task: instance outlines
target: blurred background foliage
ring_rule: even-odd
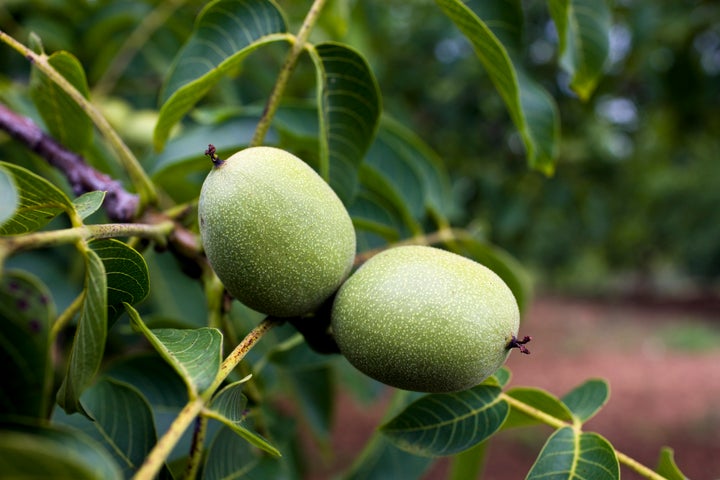
[[[513,254],[534,273],[541,287],[578,293],[608,293],[631,290],[671,293],[701,290],[716,291],[720,282],[720,6],[716,1],[620,0],[614,3],[608,72],[589,101],[580,102],[568,87],[568,78],[556,65],[557,38],[545,2],[522,2],[526,13],[524,60],[527,68],[554,96],[561,111],[562,143],[556,174],[549,178],[527,168],[521,142],[501,100],[464,37],[431,1],[371,0],[330,0],[315,37],[339,40],[355,46],[368,59],[379,81],[385,110],[424,139],[445,160],[461,210],[455,222],[472,225],[479,234]],[[0,7],[0,26],[23,42],[35,31],[47,52],[69,50],[85,65],[91,89],[110,85],[111,96],[96,95],[110,117],[125,118],[117,127],[134,148],[152,158],[150,142],[160,86],[171,59],[191,30],[193,20],[205,1],[161,1],[5,0]],[[284,49],[272,47],[251,55],[244,64],[241,78],[222,81],[205,103],[256,107],[264,102],[284,56]],[[108,65],[135,27],[165,2],[169,18],[142,43],[139,55],[130,58],[126,71],[113,86],[106,75]],[[27,102],[8,85],[27,82],[28,61],[0,46],[0,99],[14,107]],[[313,96],[315,78],[306,57],[292,79],[288,97]],[[310,2],[278,1],[288,13],[292,32],[296,30]],[[23,157],[22,146],[0,141],[2,156]],[[36,160],[28,159],[35,171],[49,171]],[[192,120],[203,124],[202,108]]]

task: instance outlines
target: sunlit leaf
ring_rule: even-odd
[[[613,447],[601,436],[595,433],[587,432],[579,432],[570,427],[563,427],[555,432],[546,443],[527,476],[527,480],[535,480],[551,478],[567,480],[584,480],[592,478],[594,480],[618,480],[620,476],[619,464]]]
[[[80,218],[84,219],[96,212],[101,206],[104,200],[106,192],[100,191],[91,191],[93,192],[88,192],[74,199],[73,204]]]
[[[86,412],[93,418],[92,427],[97,431],[99,439],[107,443],[108,451],[113,453],[118,464],[123,466],[127,477],[132,475],[140,466],[147,456],[157,440],[153,415],[148,403],[137,390],[126,384],[105,377],[82,394],[81,401]]]
[[[20,166],[0,161],[0,168],[6,176],[10,177],[17,193],[17,204],[13,214],[0,225],[0,235],[12,235],[33,232],[40,229],[61,213],[73,211],[74,207],[70,199],[60,190],[44,178]]]
[[[127,244],[114,239],[95,240],[88,245],[95,251],[103,262],[106,274],[108,291],[107,302],[109,319],[114,320],[123,310],[122,304],[126,302],[132,305],[141,301],[149,294],[149,276],[147,266],[143,256]]]
[[[134,327],[141,331],[159,353],[180,375],[186,383],[191,397],[195,396],[207,389],[217,376],[220,367],[222,350],[222,335],[219,330],[212,328],[180,329],[173,329],[167,328],[150,330],[141,319],[139,314],[131,305],[124,303],[125,308]]]
[[[400,414],[381,427],[381,432],[399,448],[418,455],[431,456],[439,456],[455,454],[470,448],[492,435],[501,427],[509,412],[509,405],[500,398],[501,389],[495,386],[479,385],[470,389],[455,393],[432,394],[424,396],[410,405]]]
[[[55,316],[55,308],[48,288],[38,279],[26,272],[13,270],[4,271],[0,279],[0,363],[3,367],[3,387],[0,391],[0,410],[6,414],[14,414],[43,419],[48,413],[51,381],[54,372],[49,361],[51,352],[50,333],[51,323]]]
[[[487,17],[481,18],[460,0],[436,0],[437,4],[471,43],[476,54],[483,64],[496,89],[504,101],[512,120],[519,132],[524,144],[529,165],[547,174],[552,174],[558,153],[560,124],[556,103],[547,92],[524,73],[519,63],[512,58],[507,48],[489,26],[490,24],[506,26],[501,20]]]
[[[581,422],[585,422],[594,416],[607,402],[609,398],[609,385],[604,379],[589,379],[562,397],[562,401],[577,419]]]
[[[371,144],[378,124],[381,109],[379,88],[372,72],[366,60],[360,53],[345,45],[336,43],[320,43],[310,51],[318,72],[318,102],[321,107],[321,148],[320,175],[327,180],[343,201],[347,203],[353,198],[356,190],[357,169]]]
[[[272,455],[281,456],[279,450],[258,434],[253,432],[241,425],[241,423],[246,414],[245,407],[247,403],[247,398],[242,394],[243,382],[239,381],[227,386],[215,396],[209,408],[202,413],[208,417],[222,422],[223,424],[252,445]]]
[[[572,422],[572,414],[566,406],[557,398],[548,392],[539,388],[529,387],[517,387],[506,391],[507,395],[535,409],[564,421]],[[507,420],[505,423],[504,428],[532,425],[540,423],[540,421],[524,413],[517,409],[512,408]]]
[[[83,412],[79,399],[85,388],[93,378],[98,370],[103,358],[107,333],[107,281],[103,264],[99,256],[92,249],[86,249],[84,253],[86,267],[83,302],[65,378],[57,395],[58,404],[69,414],[78,411]]]
[[[199,15],[192,33],[188,41],[178,54],[167,77],[161,93],[160,102],[162,106],[154,133],[155,150],[162,150],[173,126],[225,75],[237,68],[246,55],[265,44],[278,41],[287,41],[285,20],[273,2],[266,0],[217,0],[208,4]]]
[[[586,100],[590,97],[602,75],[608,59],[609,50],[609,33],[611,25],[611,13],[608,3],[603,0],[549,0],[548,5],[558,33],[561,66],[571,75],[570,86],[578,95],[581,99]]]
[[[4,478],[49,478],[61,480],[123,480],[122,472],[109,453],[98,443],[79,432],[54,426],[37,426],[10,424],[0,426],[2,433],[0,437],[0,471]]]
[[[89,145],[93,134],[93,125],[89,117],[69,95],[44,74],[33,68],[30,94],[51,136],[65,147],[73,152],[80,153]],[[48,63],[82,94],[86,99],[90,95],[84,70],[77,58],[67,51],[58,51],[48,56]]]
[[[688,480],[688,478],[683,474],[675,463],[674,454],[674,450],[668,447],[663,447],[661,451],[657,466],[655,470],[658,473],[668,480]]]

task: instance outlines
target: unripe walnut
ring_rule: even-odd
[[[263,313],[279,317],[300,316],[311,312],[335,292],[352,268],[356,246],[355,232],[350,217],[341,201],[327,183],[309,166],[297,157],[281,149],[270,147],[255,147],[242,150],[224,161],[214,158],[215,165],[203,183],[198,206],[200,231],[205,252],[213,269],[230,294],[249,307]]]
[[[490,269],[465,257],[436,248],[423,246],[403,246],[388,249],[371,258],[342,285],[334,301],[332,313],[332,331],[341,353],[360,371],[386,384],[402,389],[426,392],[447,392],[464,390],[481,382],[496,371],[506,360],[511,347],[515,346],[528,353],[523,344],[530,340],[516,341],[520,317],[517,303],[509,287]]]

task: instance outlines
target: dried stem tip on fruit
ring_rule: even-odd
[[[225,162],[217,156],[216,152],[216,148],[213,144],[208,144],[208,149],[204,152],[206,156],[210,157],[215,167],[221,166],[220,165]]]
[[[514,348],[518,348],[521,353],[528,354],[532,353],[524,346],[532,340],[532,336],[526,336],[520,341],[514,334],[511,339],[506,348],[508,350]]]

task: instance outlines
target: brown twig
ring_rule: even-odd
[[[118,181],[103,173],[99,172],[85,162],[83,157],[66,149],[54,139],[40,129],[33,121],[14,112],[0,103],[0,128],[4,130],[17,140],[25,144],[28,148],[42,157],[50,164],[62,171],[68,180],[73,191],[77,195],[92,191],[106,191],[104,207],[110,219],[119,222],[127,222],[132,220],[138,211],[139,201],[138,196],[127,192]]]

